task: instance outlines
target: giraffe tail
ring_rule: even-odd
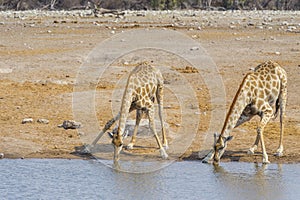
[[[281,112],[281,116],[283,114],[282,111],[283,113],[285,109],[286,99],[286,79],[282,78],[280,78],[284,80],[285,81],[281,81],[280,90],[279,96],[278,97],[276,101],[275,107],[275,111],[273,116],[273,120],[274,118],[275,120],[278,115],[280,109]]]
[[[277,117],[280,109],[281,104],[280,106],[280,98],[277,98],[275,106],[275,111],[273,115],[273,119],[274,121]]]

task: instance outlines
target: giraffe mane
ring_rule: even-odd
[[[243,79],[242,82],[239,87],[234,98],[227,114],[223,126],[221,133],[222,134],[223,134],[226,128],[226,126],[228,122],[229,118],[231,115],[233,111],[237,101],[240,95],[242,89],[245,84],[246,80],[248,77],[248,76],[252,74],[254,72],[250,72],[246,74]]]

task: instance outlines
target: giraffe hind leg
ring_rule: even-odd
[[[285,111],[287,95],[287,91],[286,87],[282,87],[281,92],[279,97],[280,107],[280,137],[279,146],[275,154],[275,156],[281,157],[282,155],[283,157],[283,143],[284,125]]]
[[[168,155],[162,145],[158,136],[155,128],[154,115],[154,108],[153,106],[150,110],[149,108],[148,115],[150,128],[155,137],[156,140],[158,144],[160,153],[162,158],[165,159],[169,158],[168,157]]]
[[[168,143],[165,130],[164,126],[164,122],[163,107],[163,87],[162,85],[158,85],[156,93],[157,98],[158,108],[159,109],[158,112],[160,120],[162,132],[162,138],[163,146],[165,149],[166,151],[169,147],[168,148]]]

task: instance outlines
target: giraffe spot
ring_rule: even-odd
[[[141,92],[141,88],[139,87],[137,88],[136,89],[136,94],[140,94]]]
[[[275,74],[271,74],[272,80],[277,80],[277,76]]]
[[[146,86],[146,93],[148,93],[149,95],[150,91],[150,87],[148,83]]]
[[[263,100],[259,99],[257,102],[257,107],[260,108],[261,108],[264,102]]]
[[[255,80],[251,82],[251,85],[256,87],[257,86],[257,82]]]
[[[143,98],[146,94],[146,91],[144,90],[143,89],[141,94]]]
[[[269,89],[271,88],[271,86],[269,82],[266,82],[266,88]]]
[[[145,103],[146,103],[145,99],[143,98],[141,102],[141,106],[144,107],[145,107]]]
[[[273,74],[276,74],[276,72],[275,68],[272,68],[270,72]]]
[[[251,84],[248,80],[246,83],[247,88],[248,87],[250,87],[250,83]]]
[[[138,79],[134,79],[133,83],[136,85],[139,85],[139,80]]]
[[[145,83],[147,82],[147,77],[143,76],[141,80],[144,84]]]
[[[279,87],[278,86],[278,82],[274,81],[272,83],[272,87],[275,88]]]
[[[155,93],[156,89],[157,88],[153,87],[151,93],[153,96]]]
[[[145,107],[149,107],[150,105],[150,103],[149,102],[145,102]]]
[[[254,90],[254,95],[256,96],[258,93],[258,89],[256,87]]]
[[[261,91],[258,96],[260,99],[264,99],[265,96],[264,91]]]
[[[275,96],[278,96],[278,92],[279,94],[278,90],[277,90],[273,88],[272,90],[272,94]]]

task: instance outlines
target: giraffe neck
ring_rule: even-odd
[[[121,138],[125,130],[126,121],[129,113],[130,105],[131,107],[132,97],[133,89],[133,85],[130,81],[130,78],[129,78],[126,86],[126,90],[125,90],[123,95],[121,107],[120,112],[120,116],[118,130],[118,137]]]
[[[245,108],[250,102],[250,98],[248,94],[247,93],[248,91],[246,87],[245,89],[246,84],[245,84],[247,77],[248,76],[246,76],[243,81],[239,88],[237,93],[229,110],[226,117],[221,133],[222,136],[227,137],[228,137],[233,129],[237,123],[242,113]]]

